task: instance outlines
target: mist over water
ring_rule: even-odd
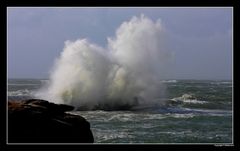
[[[122,23],[116,31],[116,36],[108,38],[108,42],[107,47],[98,46],[87,39],[79,39],[75,41],[66,41],[65,46],[61,54],[57,59],[51,71],[49,83],[40,89],[35,95],[36,97],[59,103],[70,104],[79,107],[84,106],[89,109],[106,107],[111,108],[118,106],[123,107],[154,105],[164,103],[158,100],[164,96],[165,92],[164,84],[160,81],[167,76],[166,74],[168,62],[171,56],[164,45],[165,37],[165,31],[160,20],[154,21],[143,15],[139,17],[133,17],[128,21]]]

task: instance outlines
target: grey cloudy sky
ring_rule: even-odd
[[[174,54],[174,62],[170,68],[172,74],[169,77],[169,79],[232,79],[232,8],[16,8],[12,7],[8,9],[8,78],[48,78],[50,70],[55,60],[59,55],[63,49],[65,40],[76,40],[80,38],[87,38],[91,41],[103,47],[107,46],[107,37],[114,37],[116,30],[122,22],[130,20],[132,16],[139,16],[143,14],[155,21],[160,18],[167,32],[166,42],[169,48]]]

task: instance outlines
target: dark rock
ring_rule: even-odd
[[[11,143],[93,143],[94,139],[92,133],[90,129],[90,124],[82,116],[74,115],[64,112],[74,110],[74,107],[67,105],[61,105],[63,104],[58,105],[44,100],[32,99],[31,100],[17,101],[8,101],[8,142]]]
[[[124,101],[120,100],[112,100],[112,101],[110,104],[109,101],[102,101],[95,105],[91,106],[86,105],[82,105],[77,107],[76,110],[83,111],[87,111],[92,110],[92,111],[96,110],[113,111],[128,111],[135,110],[135,108],[140,106],[140,102],[143,101],[142,98],[138,97],[133,97],[133,100],[125,103]]]

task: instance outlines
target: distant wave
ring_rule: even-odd
[[[16,86],[28,86],[32,85],[30,86],[35,85],[40,85],[38,84],[34,84],[24,83],[18,84],[20,83],[10,83],[7,85]]]
[[[190,94],[184,94],[180,97],[178,97],[171,99],[171,101],[176,102],[188,103],[197,104],[204,104],[209,102],[207,101],[206,101],[195,99],[197,98]]]
[[[43,83],[46,84],[44,83],[49,83],[50,80],[40,80],[42,84]]]
[[[224,84],[232,84],[232,81],[218,81],[214,82],[211,82],[211,84],[215,84],[219,85]]]
[[[31,91],[27,89],[23,89],[23,90],[12,91],[8,91],[8,96],[29,96],[33,95],[33,91]]]
[[[175,83],[179,81],[175,80],[163,80],[160,82],[167,83]]]

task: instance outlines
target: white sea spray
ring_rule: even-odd
[[[106,49],[90,42],[86,39],[79,39],[75,41],[65,41],[65,47],[61,54],[57,59],[51,73],[49,83],[46,85],[36,93],[36,98],[37,97],[58,103],[70,104],[76,106],[85,106],[92,107],[101,104],[108,104],[108,106],[123,105],[127,104],[134,105],[140,105],[156,103],[157,98],[164,96],[165,88],[161,81],[166,75],[166,68],[171,56],[164,45],[165,30],[162,25],[160,20],[154,21],[143,15],[139,17],[134,16],[130,21],[122,23],[116,32],[116,36],[108,38],[108,45]]]

